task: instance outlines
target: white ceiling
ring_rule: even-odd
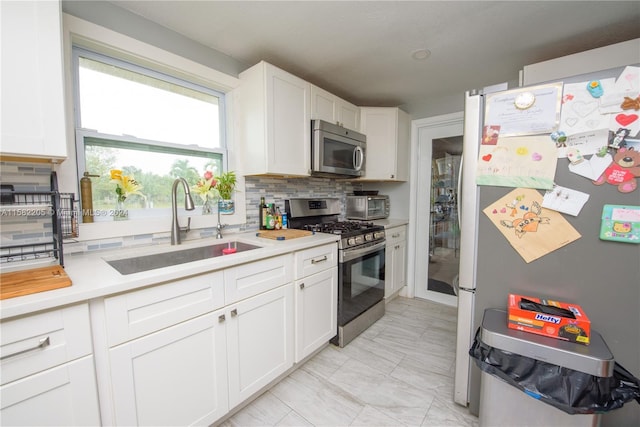
[[[523,66],[565,55],[640,37],[640,1],[518,1],[500,2],[478,1],[133,1],[113,1],[112,3],[249,65],[265,60],[358,105],[381,106],[401,106],[414,116],[428,104],[447,97],[462,95],[464,91],[506,81],[515,82]],[[410,54],[420,48],[430,49],[432,55],[425,61],[414,61]]]

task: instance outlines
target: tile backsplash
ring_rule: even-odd
[[[267,203],[273,203],[284,211],[284,200],[291,198],[318,197],[333,197],[341,199],[344,207],[345,195],[361,188],[361,184],[343,180],[311,177],[307,178],[286,178],[246,176],[245,181],[245,191],[236,193],[236,197],[244,197],[246,202],[246,224],[229,227],[232,231],[258,230],[260,197],[264,197]],[[15,191],[50,191],[50,176],[53,169],[53,165],[41,163],[0,162],[0,183],[13,185]],[[0,246],[14,245],[18,242],[30,243],[42,239],[51,239],[51,222],[45,218],[3,216],[0,220],[2,226]],[[137,235],[81,242],[65,241],[64,254],[69,253],[164,243],[168,242],[169,232]],[[215,228],[198,229],[195,238],[211,237],[215,235]]]

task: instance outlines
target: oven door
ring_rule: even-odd
[[[385,242],[381,241],[362,248],[340,250],[339,269],[338,326],[344,326],[384,298],[385,274]]]

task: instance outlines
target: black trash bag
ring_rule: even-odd
[[[640,405],[640,381],[615,361],[613,377],[600,377],[577,371],[492,347],[481,341],[479,337],[480,327],[468,354],[475,360],[477,366],[483,371],[499,378],[529,395],[570,414],[591,414],[608,412],[621,407],[630,400],[636,400]]]

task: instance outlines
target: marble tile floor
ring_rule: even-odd
[[[453,402],[456,308],[422,300],[398,297],[386,305],[386,315],[344,348],[329,345],[298,369],[233,416],[222,423],[221,427],[247,426],[478,426],[478,418],[469,414],[468,410]]]

